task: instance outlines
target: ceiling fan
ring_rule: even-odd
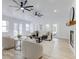
[[[11,6],[10,4],[10,8],[11,7],[19,8],[16,10],[22,10],[23,14],[24,12],[24,10],[30,11],[34,9],[32,9],[33,5],[29,6],[26,6],[27,2],[27,0],[19,2],[15,1],[17,0],[12,0],[13,2],[17,4],[17,6]]]
[[[35,14],[35,16],[42,17],[40,16],[44,16],[42,14],[36,11]]]

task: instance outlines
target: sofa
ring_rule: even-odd
[[[10,49],[15,48],[15,40],[9,36],[4,36],[6,37],[2,37],[2,48],[5,49]]]
[[[30,37],[32,39],[33,38],[37,39],[37,43],[38,41],[39,43],[43,41],[41,40],[50,41],[52,40],[52,33],[50,32],[42,32],[36,31],[34,32],[29,36],[27,37]]]
[[[24,59],[42,59],[43,55],[43,48],[40,44],[31,42],[25,40],[23,41],[22,42],[22,51]]]

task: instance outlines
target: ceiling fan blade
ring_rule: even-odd
[[[25,0],[24,5],[27,3],[27,0]]]
[[[17,11],[21,9],[19,8],[17,9],[15,10]]]
[[[18,5],[20,5],[17,1],[13,0],[13,2],[14,2]]]
[[[32,10],[26,9],[24,9],[30,11]]]
[[[9,7],[13,7],[18,8],[18,6],[13,6],[9,5]]]
[[[27,8],[32,7],[34,6],[26,6],[23,8]]]
[[[35,16],[41,17],[42,16],[43,16],[41,13],[35,12]]]

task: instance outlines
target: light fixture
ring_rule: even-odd
[[[34,15],[40,17],[44,15],[36,11],[35,13],[36,14]]]
[[[58,11],[56,10],[52,11],[56,13]]]
[[[22,10],[24,10],[23,6],[21,9]]]
[[[24,13],[25,10],[29,11],[33,10],[34,5],[33,7],[33,5],[29,5],[29,6],[25,4],[27,4],[27,0],[23,1],[21,0],[21,2],[14,0],[12,0],[13,2],[17,4],[17,6],[13,6],[9,5],[11,7],[19,8],[16,10],[20,10],[19,9],[23,11]],[[32,9],[31,10],[31,8],[32,8]]]

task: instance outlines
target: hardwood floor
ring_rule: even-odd
[[[66,40],[62,39],[64,40],[60,39],[53,38],[53,40],[51,41],[44,41],[40,44],[43,46],[44,51],[43,52],[44,54],[42,59],[75,59],[75,56],[71,49],[70,45],[69,44]],[[3,59],[23,59],[23,57],[20,51],[15,51],[13,48],[12,50],[4,51],[3,52]]]

